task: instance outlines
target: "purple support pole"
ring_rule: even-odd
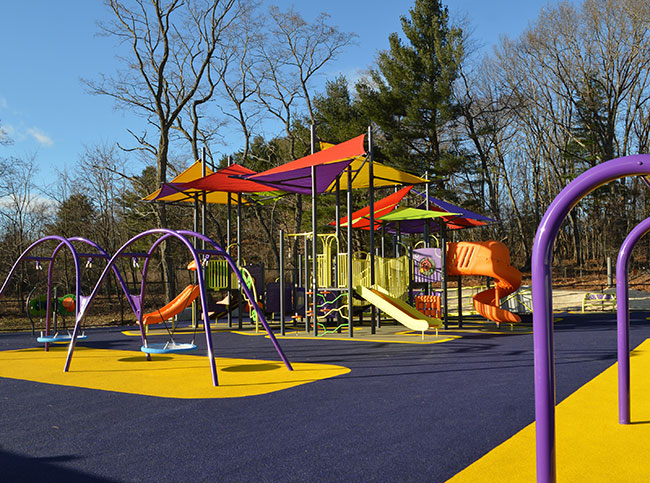
[[[629,354],[630,350],[629,328],[630,322],[629,312],[628,265],[633,249],[641,238],[650,231],[650,218],[646,218],[630,232],[624,241],[619,252],[616,266],[617,322],[618,386],[619,416],[619,424],[630,424],[630,358]]]
[[[600,186],[622,177],[650,174],[650,155],[637,155],[616,159],[600,164],[580,175],[561,191],[548,208],[537,230],[533,248],[532,258],[534,367],[536,435],[537,482],[554,482],[556,478],[555,437],[555,386],[552,308],[552,277],[551,273],[553,244],[560,227],[570,210],[586,195]],[[626,337],[627,327],[618,326],[618,339]]]
[[[55,250],[48,265],[47,275],[46,302],[45,334],[45,336],[50,336],[50,329],[52,306],[51,308],[52,296],[52,285],[53,273],[54,259],[59,248],[64,244],[60,244]],[[44,345],[44,350],[49,352],[49,343],[46,342]],[[78,307],[78,304],[75,299],[75,306]],[[78,265],[74,268],[78,269]]]
[[[51,306],[51,292],[52,272],[54,260],[58,251],[65,246],[70,250],[73,259],[75,270],[75,281],[76,285],[75,294],[77,299],[76,306],[76,314],[79,309],[80,282],[79,259],[76,251],[68,239],[60,236],[53,235],[44,237],[31,244],[20,256],[16,261],[12,267],[0,290],[0,297],[4,293],[20,262],[26,259],[49,260],[47,280],[46,325],[46,335],[49,335],[49,326]],[[29,254],[35,247],[41,244],[52,240],[60,242],[50,257],[30,257]],[[48,350],[49,344],[45,342],[45,350]]]

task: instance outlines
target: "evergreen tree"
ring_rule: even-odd
[[[58,235],[66,237],[81,236],[93,239],[94,237],[95,221],[97,213],[90,198],[85,194],[81,193],[77,193],[70,196],[60,204],[55,215],[54,223],[46,230],[51,234]]]
[[[326,90],[323,95],[317,96],[314,100],[316,125],[318,138],[328,142],[336,144],[347,140],[366,132],[368,123],[361,114],[358,103],[349,92],[348,82],[345,76],[341,75],[332,81],[326,82]]]
[[[463,54],[462,30],[449,25],[448,9],[438,0],[416,0],[413,8],[409,10],[410,18],[402,17],[401,21],[405,42],[396,32],[389,36],[390,49],[379,54],[376,69],[371,70],[369,76],[357,84],[362,112],[379,127],[377,142],[389,162],[409,171],[420,174],[428,170],[434,179],[443,181],[457,170],[460,160],[455,151],[453,139],[453,124],[460,114],[453,100],[452,87],[458,75],[458,67]],[[439,191],[445,191],[442,182],[438,184]]]

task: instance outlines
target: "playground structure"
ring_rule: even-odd
[[[383,241],[387,232],[400,242],[401,233],[422,234],[424,246],[428,247],[431,232],[439,231],[439,244],[445,248],[447,230],[485,225],[490,219],[428,196],[428,180],[373,161],[372,131],[337,145],[321,144],[321,151],[314,152],[314,132],[312,128],[312,154],[259,173],[235,164],[209,173],[203,158],[201,170],[196,164],[146,198],[150,201],[193,201],[195,205],[195,227],[198,227],[198,205],[210,202],[228,204],[227,243],[230,247],[230,225],[232,194],[237,196],[237,266],[242,270],[240,227],[243,196],[275,195],[274,191],[312,195],[312,230],[304,233],[280,235],[280,245],[291,238],[305,246],[287,297],[286,291],[284,249],[280,249],[281,257],[275,297],[264,282],[246,276],[248,286],[259,304],[258,295],[272,302],[266,312],[278,315],[281,335],[285,334],[285,316],[305,322],[305,328],[316,336],[321,328],[326,330],[326,321],[336,318],[338,332],[345,326],[353,338],[353,317],[369,307],[371,311],[371,330],[373,334],[381,320],[377,315],[377,306],[365,299],[363,288],[382,291],[382,297],[372,297],[378,303],[388,297],[422,307],[423,296],[431,298],[435,310],[424,309],[421,320],[427,320],[432,328],[448,327],[447,276],[467,275],[496,276],[496,286],[474,296],[473,305],[477,313],[499,324],[520,322],[519,317],[499,307],[501,298],[515,291],[520,283],[520,276],[514,268],[503,275],[485,266],[477,271],[479,255],[472,255],[466,260],[473,268],[449,265],[445,262],[448,249],[443,249],[440,291],[430,294],[432,279],[414,293],[414,276],[413,254],[390,257],[384,256]],[[209,288],[227,291],[227,297],[239,291],[240,282],[234,280],[223,261],[210,261],[206,270]],[[318,233],[317,197],[328,192],[336,196],[336,216],[332,223],[335,233]],[[351,228],[366,229],[369,233],[369,250],[365,253],[351,253]],[[352,214],[351,202],[353,189],[369,189],[370,205]],[[243,302],[247,303],[250,317],[257,326],[256,315],[248,298],[241,295],[238,299],[239,329],[242,325]],[[419,198],[419,208],[397,207],[411,190]],[[395,310],[399,303],[391,303],[390,316],[402,323],[410,321],[411,314]],[[396,192],[375,202],[375,188],[394,186]],[[346,191],[347,216],[340,215],[340,193]],[[347,227],[347,251],[341,251],[342,227]],[[381,257],[377,252],[375,231],[382,235]],[[426,184],[427,192],[421,193],[411,189],[417,184]],[[494,264],[493,255],[488,248],[487,265]],[[504,266],[509,266],[509,256],[505,248],[505,254],[497,256],[508,260]],[[459,326],[462,326],[462,304],[459,309]],[[228,310],[228,321],[231,326],[231,314]],[[440,211],[431,210],[432,203]]]
[[[363,135],[295,161],[258,173],[236,164],[217,171],[208,170],[204,158],[145,199],[152,200],[194,201],[194,231],[164,229],[150,230],[136,235],[111,256],[91,241],[80,238],[47,237],[30,246],[16,262],[0,292],[3,293],[19,262],[26,260],[49,262],[45,330],[44,337],[69,342],[69,351],[64,370],[68,371],[76,342],[82,335],[79,328],[91,303],[109,272],[114,273],[139,325],[143,351],[148,359],[155,353],[188,351],[196,348],[195,343],[179,344],[172,339],[163,345],[151,344],[147,337],[147,326],[176,318],[185,308],[200,306],[213,382],[218,385],[211,340],[207,289],[224,289],[228,292],[222,303],[230,321],[233,300],[237,300],[240,328],[245,304],[250,319],[258,329],[262,324],[285,364],[290,367],[269,327],[259,297],[264,291],[264,280],[256,280],[245,267],[241,255],[240,223],[242,205],[247,202],[243,195],[282,192],[312,194],[312,232],[293,235],[304,239],[304,282],[301,294],[296,286],[287,299],[282,250],[280,273],[275,300],[266,289],[269,302],[266,308],[278,314],[283,336],[287,313],[304,319],[306,329],[318,335],[319,328],[327,330],[326,321],[336,319],[338,332],[345,326],[353,337],[353,317],[370,308],[373,334],[381,321],[377,309],[409,328],[423,334],[429,328],[447,327],[446,275],[489,274],[497,279],[496,287],[474,297],[474,306],[478,313],[496,322],[517,323],[518,317],[498,307],[500,298],[515,290],[520,280],[510,265],[507,251],[475,246],[469,250],[470,255],[459,257],[445,243],[445,228],[483,225],[480,216],[459,208],[448,212],[448,204],[439,211],[429,210],[431,198],[424,194],[424,209],[397,207],[414,185],[428,180],[374,162],[372,158],[372,133],[369,129],[367,137]],[[151,257],[162,242],[174,239],[186,246],[191,256],[191,265],[196,271],[196,280],[160,309],[143,313],[147,276]],[[423,233],[425,248],[429,243],[429,232],[439,230],[442,249],[440,267],[442,285],[440,293],[429,294],[433,277],[416,290],[414,286],[414,272],[422,277],[421,267],[416,267],[412,250],[406,255],[387,257],[376,254],[375,231],[392,233],[398,247],[401,233]],[[76,291],[74,297],[75,324],[72,333],[64,338],[50,334],[52,269],[57,252],[65,247],[75,260]],[[236,262],[224,249],[198,231],[198,206],[209,202],[228,204],[228,246],[237,248]],[[316,196],[323,193],[335,193],[337,198],[335,233],[318,234]],[[79,258],[105,260],[106,266],[88,296],[81,291]],[[139,293],[132,294],[117,268],[116,261],[124,258],[143,261]],[[351,228],[367,229],[371,238],[368,253],[351,253]],[[369,206],[352,214],[351,189],[368,188],[371,194]],[[37,257],[30,253],[35,247],[52,240],[59,242],[51,255]],[[374,187],[406,185],[375,204]],[[237,207],[237,242],[230,243],[230,214],[233,201]],[[147,252],[131,253],[132,245],[148,237],[156,238]],[[414,309],[414,297],[432,297],[434,309]],[[341,188],[347,191],[347,217],[340,217],[338,200]],[[340,230],[347,220],[347,252],[342,252]],[[89,245],[94,253],[79,253],[73,243]],[[201,232],[205,233],[205,214],[204,210]],[[198,328],[198,319],[193,316],[193,327]],[[478,220],[464,224],[460,219]],[[285,237],[281,234],[281,247]]]
[[[366,302],[372,304],[397,321],[416,331],[426,331],[425,321],[432,328],[440,327],[440,291],[435,295],[415,295],[414,284],[438,282],[442,279],[442,265],[441,248],[415,249],[414,254],[395,257],[374,256],[375,284],[370,285],[370,256],[366,253],[354,253],[352,259],[352,284],[358,297],[353,298],[353,306],[360,307]],[[449,243],[446,247],[446,274],[453,276],[487,276],[495,279],[495,286],[473,295],[473,304],[477,313],[483,317],[498,324],[505,323],[513,324],[521,321],[520,316],[500,307],[500,301],[518,289],[521,283],[521,273],[511,265],[507,247],[499,241]],[[348,286],[347,254],[333,251],[332,235],[319,235],[321,250],[318,254],[316,283],[320,291],[340,293]],[[409,303],[412,310],[413,302],[424,297],[436,297],[437,315],[421,311],[414,313],[405,307],[405,302]],[[305,237],[304,244],[310,243],[310,233],[292,235]],[[309,280],[308,264],[306,262],[303,280]],[[347,317],[347,309],[341,314]],[[310,315],[305,309],[304,316]]]
[[[125,243],[113,256],[109,256],[102,248],[92,241],[78,237],[68,239],[58,236],[47,236],[35,242],[27,248],[15,262],[0,290],[0,297],[5,292],[20,263],[24,261],[34,261],[40,263],[48,262],[45,334],[44,344],[47,351],[49,343],[58,341],[49,338],[52,293],[52,278],[56,257],[62,249],[67,249],[72,257],[74,263],[75,279],[75,323],[73,331],[69,338],[69,346],[64,368],[64,373],[69,370],[76,342],[80,337],[80,326],[108,273],[113,272],[139,324],[142,343],[142,352],[146,353],[147,360],[151,360],[151,354],[178,352],[183,352],[197,348],[192,344],[177,344],[172,341],[162,345],[149,344],[144,325],[160,322],[178,313],[180,307],[186,305],[191,297],[200,298],[208,358],[214,387],[218,385],[218,381],[208,313],[207,290],[203,275],[203,267],[212,256],[221,257],[226,260],[236,277],[243,283],[243,276],[227,252],[207,236],[187,230],[152,229],[138,234]],[[189,252],[197,273],[197,286],[190,285],[166,306],[152,313],[144,314],[147,276],[150,261],[157,248],[165,241],[175,239],[184,245]],[[117,260],[127,257],[133,260],[144,259],[143,263],[139,293],[132,294],[116,265]],[[82,295],[80,258],[89,259],[102,259],[106,261],[106,265],[89,295]],[[246,285],[242,283],[242,289],[251,303],[275,348],[288,370],[292,370],[291,364],[284,354],[268,325],[261,310]],[[137,242],[148,237],[156,238],[147,252],[131,252],[127,250]],[[44,256],[31,254],[38,247],[43,248],[52,242],[56,242],[55,247],[50,254]],[[93,248],[94,253],[80,253],[72,242]],[[196,249],[191,241],[198,241],[209,248]]]

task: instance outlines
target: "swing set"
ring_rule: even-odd
[[[293,369],[273,333],[270,329],[264,315],[245,281],[244,277],[232,259],[224,249],[211,239],[199,233],[187,230],[174,230],[162,228],[145,231],[131,238],[111,257],[94,242],[80,237],[66,238],[59,236],[47,236],[35,242],[27,248],[15,262],[0,290],[0,297],[4,294],[20,263],[24,261],[49,262],[47,280],[46,323],[45,335],[49,335],[52,294],[52,277],[54,262],[58,253],[65,247],[69,250],[74,263],[75,279],[75,323],[73,331],[69,336],[69,346],[64,368],[64,372],[68,372],[74,352],[76,341],[82,338],[80,327],[92,302],[109,272],[113,272],[126,297],[139,325],[142,344],[141,351],[145,353],[148,361],[152,354],[180,353],[195,350],[196,346],[193,340],[190,344],[176,343],[173,339],[173,332],[169,332],[170,339],[167,343],[152,344],[148,341],[145,325],[170,319],[198,298],[200,302],[206,341],[206,350],[214,386],[218,386],[217,372],[208,315],[207,285],[204,279],[204,269],[211,257],[219,257],[225,259],[233,272],[239,280],[243,291],[258,319],[266,331],[278,354],[289,371]],[[149,264],[158,247],[165,241],[176,239],[189,250],[197,274],[197,283],[189,286],[168,304],[157,311],[145,314],[143,310],[146,293],[146,286]],[[83,295],[81,291],[81,257],[91,261],[95,258],[106,259],[107,263],[89,295]],[[133,260],[144,259],[141,275],[139,293],[132,294],[116,265],[117,261],[129,256]],[[127,250],[135,243],[146,237],[154,237],[155,239],[148,251],[135,253]],[[49,244],[54,241],[58,243],[50,256],[37,256],[33,253],[37,247]],[[95,249],[95,253],[81,253],[74,247],[73,242],[87,245]],[[206,248],[197,249],[193,244],[198,242]],[[46,351],[51,340],[44,340]]]

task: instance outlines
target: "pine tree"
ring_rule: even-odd
[[[409,171],[420,173],[428,170],[434,178],[442,181],[456,170],[460,161],[454,150],[453,135],[453,124],[460,114],[453,100],[452,89],[458,74],[458,67],[463,54],[462,30],[449,25],[448,9],[438,0],[416,0],[413,8],[409,10],[410,18],[402,17],[401,21],[405,42],[396,32],[389,36],[390,49],[379,54],[376,69],[371,70],[369,76],[356,84],[362,112],[379,127],[378,143],[389,162]],[[444,192],[441,182],[438,187]]]

